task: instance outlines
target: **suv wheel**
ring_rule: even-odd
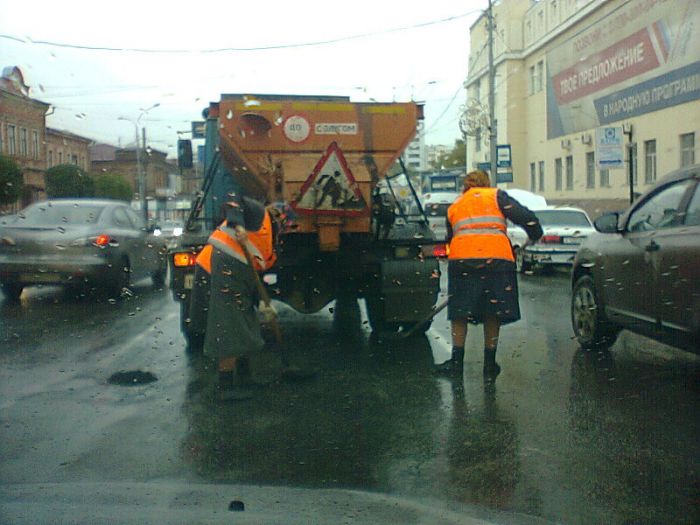
[[[603,307],[598,298],[593,280],[589,275],[584,275],[577,280],[574,286],[571,305],[571,316],[574,333],[581,347],[585,349],[600,349],[610,347],[615,341],[619,332],[620,328],[609,322],[604,316]]]

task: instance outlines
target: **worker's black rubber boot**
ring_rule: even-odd
[[[485,380],[490,381],[494,381],[500,372],[501,368],[498,364],[495,359],[496,353],[496,349],[492,349],[484,348],[484,360],[483,373]]]
[[[218,385],[217,383],[219,401],[225,402],[234,401],[239,401],[252,399],[253,395],[250,387],[246,385],[242,385],[236,377],[234,371],[228,372],[219,372],[218,377]]]
[[[453,346],[452,351],[452,358],[436,366],[434,370],[435,374],[444,375],[459,377],[463,374],[463,363],[465,352],[464,348]]]

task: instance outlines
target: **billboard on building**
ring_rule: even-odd
[[[630,0],[576,34],[547,53],[547,134],[549,139],[627,119],[694,100],[700,99],[700,13],[697,0]]]

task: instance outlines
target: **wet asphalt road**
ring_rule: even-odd
[[[484,386],[481,370],[483,344],[480,329],[470,329],[463,382],[433,377],[430,366],[449,357],[449,327],[443,311],[426,335],[402,342],[371,338],[362,304],[334,304],[317,315],[303,316],[281,307],[281,321],[291,361],[318,369],[318,379],[304,384],[276,384],[260,389],[254,400],[225,406],[217,402],[208,361],[188,353],[179,332],[179,310],[168,290],[154,290],[146,281],[133,288],[134,295],[116,303],[97,298],[77,300],[51,288],[27,290],[20,305],[0,302],[0,479],[3,485],[94,481],[235,483],[318,488],[346,488],[521,513],[559,523],[698,523],[700,480],[699,358],[624,332],[610,353],[583,353],[571,338],[567,274],[521,278],[522,321],[503,328],[498,358],[503,370],[494,387]],[[128,386],[109,383],[110,376],[124,370],[154,374],[156,381]],[[271,349],[260,360],[261,377],[272,377],[278,358]]]

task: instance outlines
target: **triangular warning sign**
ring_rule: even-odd
[[[298,198],[292,205],[293,209],[300,214],[356,216],[366,214],[367,205],[340,149],[337,143],[333,141],[318,162],[311,174],[302,187]]]

